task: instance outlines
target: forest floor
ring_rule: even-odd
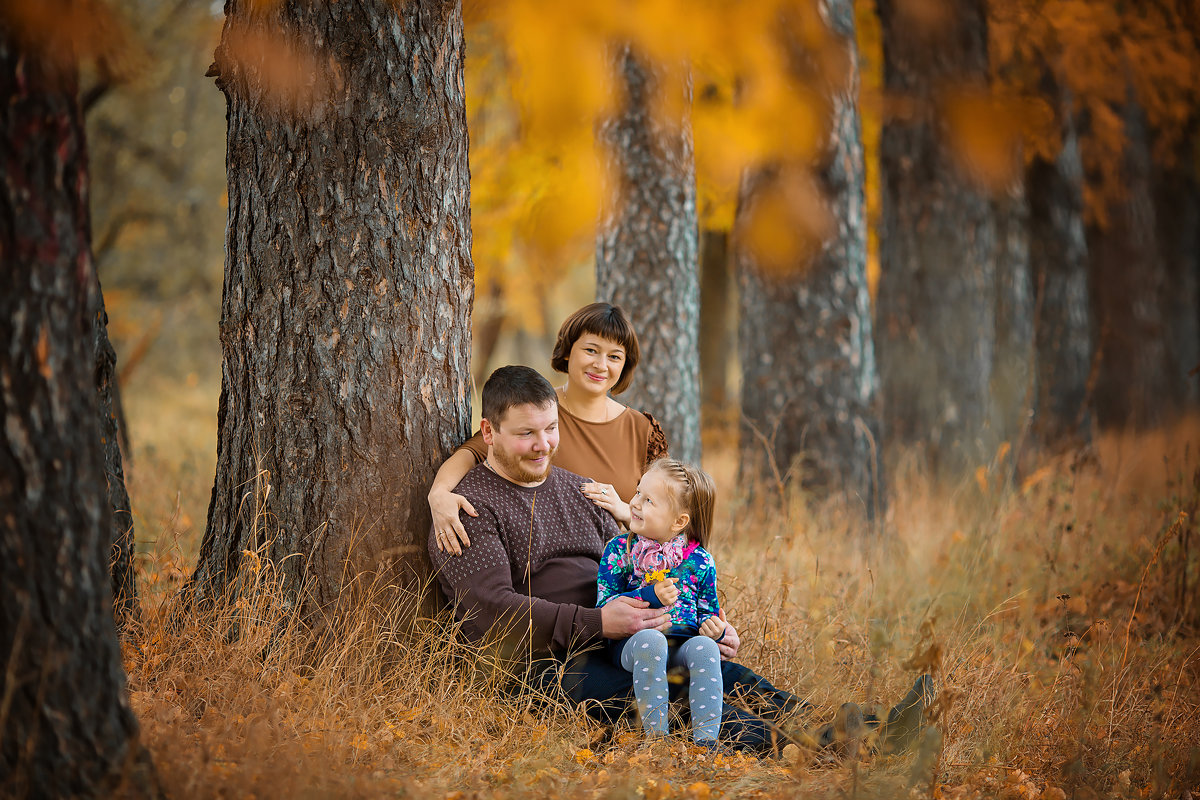
[[[601,798],[820,797],[1059,798],[1200,796],[1200,558],[1196,513],[1200,500],[1200,419],[1157,432],[1103,437],[1085,453],[1030,465],[1014,483],[1005,453],[954,487],[934,486],[914,462],[902,460],[891,472],[891,504],[881,546],[871,546],[860,523],[792,495],[768,514],[733,487],[733,453],[719,441],[709,442],[705,463],[722,488],[714,546],[723,603],[742,634],[741,661],[816,705],[815,721],[828,719],[843,700],[884,707],[898,699],[921,670],[934,671],[937,694],[930,717],[942,734],[906,755],[827,760],[796,749],[783,758],[704,754],[688,746],[686,733],[650,749],[629,729],[606,742],[583,714],[544,697],[504,691],[503,670],[452,641],[444,618],[413,623],[398,604],[350,615],[321,634],[319,646],[297,632],[273,593],[270,566],[247,554],[248,573],[264,590],[207,618],[171,622],[175,593],[194,566],[212,479],[212,432],[159,421],[159,435],[137,438],[129,476],[140,548],[138,562],[143,622],[124,645],[132,704],[164,784],[173,797],[424,797]],[[183,402],[183,417],[214,418]],[[771,487],[759,487],[758,498],[779,494]]]

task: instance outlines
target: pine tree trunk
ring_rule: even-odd
[[[470,319],[473,294],[467,148],[463,86],[463,27],[460,3],[434,0],[317,3],[289,0],[265,16],[253,0],[231,0],[213,70],[227,99],[229,213],[220,336],[223,352],[216,477],[194,585],[207,597],[231,586],[244,550],[262,550],[283,572],[289,597],[296,597],[305,578],[312,578],[310,602],[327,605],[365,571],[408,585],[429,573],[425,545],[429,522],[425,494],[437,466],[469,433]],[[313,72],[300,92],[284,97],[265,83],[271,72],[239,52],[239,43],[256,36],[277,36],[311,55]]]
[[[100,285],[97,279],[91,297],[91,340],[94,354],[93,373],[98,405],[98,427],[104,462],[104,475],[111,512],[111,542],[109,566],[116,622],[119,628],[138,616],[138,611],[134,553],[135,547],[134,524],[125,479],[121,444],[123,435],[117,388],[116,355],[107,333],[107,317]]]
[[[888,441],[924,447],[933,467],[947,473],[994,456],[995,441],[985,430],[994,353],[996,225],[990,198],[955,165],[936,112],[936,100],[947,86],[969,84],[982,91],[987,88],[986,16],[982,0],[940,1],[935,4],[946,25],[933,31],[925,27],[898,0],[879,0],[883,45],[885,93],[912,100],[912,114],[888,117],[882,126],[880,147],[882,208],[880,232],[881,273],[877,290],[876,339]]]
[[[764,274],[742,236],[735,229],[734,248],[740,287],[739,351],[743,374],[741,452],[743,483],[770,470],[772,462],[780,474],[796,465],[802,485],[820,497],[843,495],[871,518],[879,517],[884,501],[879,464],[878,376],[875,360],[867,276],[867,244],[864,159],[857,101],[858,74],[852,2],[840,0],[828,4],[828,17],[851,53],[849,75],[836,77],[845,82],[830,88],[833,118],[825,161],[818,176],[836,227],[820,253],[798,264],[785,275]],[[773,179],[768,173],[744,181],[738,208],[739,225],[744,225],[753,208],[756,183]]]
[[[112,534],[97,424],[97,391],[93,381],[92,312],[96,285],[90,250],[85,140],[74,69],[62,56],[62,43],[50,43],[58,63],[43,59],[33,45],[20,43],[0,18],[0,205],[0,342],[0,510],[0,663],[4,663],[3,701],[0,705],[0,795],[59,797],[157,794],[153,768],[138,742],[138,726],[129,706],[113,615],[108,566]]]
[[[719,412],[725,409],[728,403],[726,380],[727,370],[732,351],[730,331],[730,314],[733,290],[729,266],[728,232],[724,230],[704,230],[701,235],[700,271],[701,317],[699,346],[700,358],[701,397],[704,409]]]
[[[1167,321],[1162,298],[1171,290],[1159,244],[1152,185],[1149,134],[1142,110],[1130,99],[1124,110],[1126,146],[1122,167],[1124,193],[1109,203],[1106,224],[1088,227],[1088,247],[1091,259],[1091,300],[1097,324],[1099,363],[1093,400],[1097,422],[1102,428],[1147,427],[1163,423],[1184,376],[1172,374],[1167,345]]]
[[[686,119],[668,128],[652,118],[652,101],[662,76],[626,46],[616,56],[617,73],[625,94],[621,112],[602,124],[599,134],[612,167],[613,185],[598,235],[596,263],[597,299],[623,307],[637,331],[642,355],[636,379],[621,401],[652,414],[662,425],[674,457],[698,464],[701,454],[698,333],[700,306],[695,169],[691,131]],[[690,87],[680,86],[668,90],[690,93]]]
[[[1093,328],[1089,298],[1088,254],[1083,217],[1083,172],[1077,134],[1067,101],[1062,103],[1064,117],[1062,148],[1053,162],[1037,157],[1026,170],[1030,210],[1030,255],[1038,315],[1035,323],[1037,386],[1035,432],[1039,443],[1052,451],[1079,446],[1090,441],[1090,407],[1088,401],[1088,380],[1093,358]]]
[[[991,411],[989,426],[1000,447],[1010,450],[1002,466],[1008,470],[1016,465],[1017,450],[1024,442],[1035,398],[1033,348],[1034,297],[1030,265],[1029,208],[1024,186],[1019,184],[993,202],[997,233],[997,247],[994,298],[995,342],[989,397]]]

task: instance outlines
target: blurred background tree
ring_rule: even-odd
[[[597,136],[607,158],[609,179],[598,235],[596,255],[596,300],[622,306],[638,333],[640,349],[648,355],[638,366],[637,378],[621,400],[635,408],[652,413],[664,429],[673,457],[698,463],[701,455],[698,335],[700,322],[699,232],[696,200],[695,163],[689,113],[691,78],[686,65],[653,63],[628,44],[614,43],[612,61],[619,97],[616,111],[601,122]]]
[[[742,369],[740,480],[747,487],[763,481],[782,487],[793,477],[817,496],[845,496],[864,517],[881,520],[884,504],[878,410],[879,375],[876,366],[867,275],[867,217],[863,147],[858,100],[859,76],[853,3],[833,1],[826,6],[828,25],[810,5],[788,16],[779,29],[789,50],[792,79],[814,91],[808,102],[823,110],[822,146],[812,164],[785,160],[750,171],[742,186],[734,246],[740,280],[739,356]],[[792,238],[783,248],[772,247],[772,226],[792,231]]]

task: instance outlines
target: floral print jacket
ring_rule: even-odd
[[[667,635],[697,635],[701,622],[719,612],[719,602],[716,591],[716,568],[711,555],[702,547],[694,546],[681,563],[665,576],[676,578],[679,598],[669,613],[673,623]],[[659,608],[663,605],[646,581],[635,577],[629,537],[637,534],[625,533],[610,539],[601,557],[597,581],[598,587],[596,607],[600,608],[618,596],[636,597],[647,600],[652,607]]]

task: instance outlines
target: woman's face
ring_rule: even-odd
[[[590,333],[584,333],[574,342],[568,357],[568,381],[571,386],[588,393],[599,394],[607,394],[618,381],[624,368],[626,355],[623,347],[615,342]]]

